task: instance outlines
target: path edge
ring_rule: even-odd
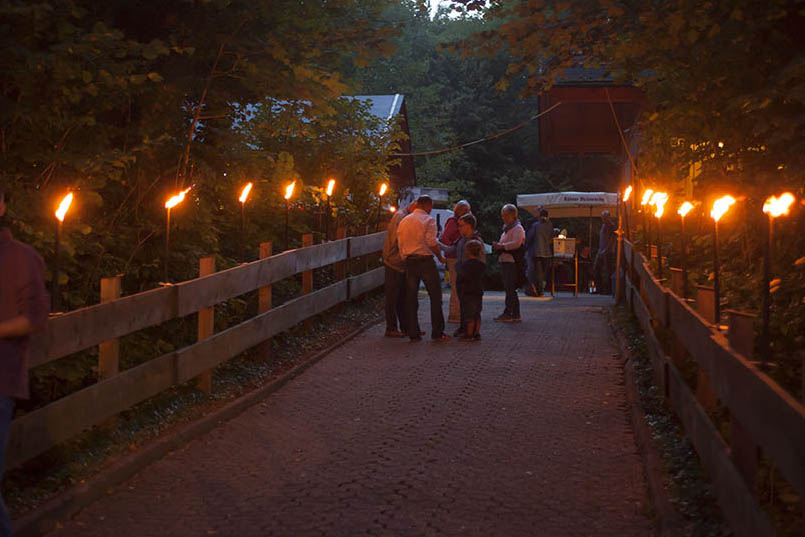
[[[85,482],[70,488],[14,521],[13,534],[17,537],[41,537],[104,495],[110,489],[130,478],[141,470],[193,440],[213,430],[225,421],[229,421],[263,400],[303,373],[332,352],[382,321],[383,317],[379,315],[348,334],[331,345],[321,350],[276,379],[230,402],[223,407],[185,425],[133,453],[122,456]]]
[[[638,393],[634,370],[633,353],[629,348],[626,336],[614,320],[614,310],[610,309],[607,316],[610,327],[619,353],[622,359],[621,366],[623,371],[625,392],[629,410],[629,414],[635,439],[643,466],[649,493],[658,524],[659,535],[663,537],[675,537],[683,534],[684,524],[679,514],[674,507],[664,485],[666,474],[659,449],[651,439],[651,432],[645,418],[645,412],[641,404]]]

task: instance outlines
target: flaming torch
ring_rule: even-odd
[[[245,205],[251,190],[253,187],[253,183],[249,181],[243,188],[240,195],[239,200],[241,207],[240,235],[241,237],[241,258],[244,262],[245,260]]]
[[[625,190],[622,198],[623,212],[625,220],[625,224],[627,237],[628,240],[631,240],[630,229],[629,216],[628,205],[627,203],[630,198],[633,188],[630,184]]]
[[[664,212],[664,206],[668,199],[668,194],[663,192],[657,192],[652,196],[651,203],[656,209],[654,215],[657,219],[657,243],[658,265],[658,279],[663,279],[663,270],[661,246],[662,246],[661,233],[661,218]]]
[[[687,300],[687,282],[688,278],[687,269],[687,238],[686,233],[685,218],[689,211],[694,207],[692,203],[685,201],[679,208],[677,212],[681,218],[682,234],[681,232],[682,252],[682,262],[683,284],[683,299]]]
[[[645,206],[649,203],[654,191],[650,188],[645,190],[641,202],[640,201],[643,224],[643,238],[646,257],[650,259],[649,238],[649,231],[648,226],[650,226],[650,220],[647,221],[646,214],[647,209]]]
[[[324,226],[324,234],[326,239],[329,240],[329,222],[331,215],[331,210],[330,201],[333,194],[336,182],[335,179],[331,178],[328,181],[325,192],[327,197],[326,202],[326,214]]]
[[[73,192],[68,192],[61,200],[55,213],[57,223],[55,239],[54,258],[54,270],[52,284],[52,310],[57,313],[60,308],[60,285],[59,281],[60,263],[60,250],[61,236],[64,220],[72,202],[74,197]]]
[[[772,258],[773,230],[773,224],[774,218],[790,214],[789,210],[795,199],[791,193],[787,192],[778,197],[774,196],[768,197],[763,206],[763,212],[768,215],[768,231],[764,254],[763,277],[763,286],[762,293],[763,301],[761,342],[760,340],[762,367],[765,369],[771,356],[770,341],[770,308],[771,304],[770,291],[770,278]]]
[[[290,200],[293,194],[295,187],[295,180],[286,186],[285,191],[284,197],[286,205],[285,220],[284,243],[284,249],[287,250],[288,248],[288,228],[289,220]]]
[[[191,190],[192,186],[190,186],[171,197],[165,202],[166,214],[165,252],[164,259],[164,283],[169,283],[169,271],[170,249],[170,230],[171,210],[185,199],[186,194]]]
[[[720,322],[720,293],[719,270],[718,245],[719,244],[718,233],[718,223],[720,219],[736,201],[732,196],[727,195],[716,200],[713,205],[710,215],[714,222],[713,262],[714,276],[714,322],[717,327]]]
[[[377,232],[379,229],[379,225],[381,216],[382,206],[382,199],[388,188],[387,183],[383,182],[380,186],[379,191],[378,204],[378,208],[376,224],[375,231]]]

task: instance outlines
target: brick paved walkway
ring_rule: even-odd
[[[642,469],[627,419],[621,376],[602,309],[610,303],[605,297],[564,297],[553,300],[523,299],[523,324],[496,324],[490,320],[503,306],[500,295],[486,298],[481,343],[417,343],[383,338],[380,324],[343,346],[259,405],[148,468],[52,534],[58,536],[344,536],[373,535],[394,536],[445,535],[468,536],[651,536],[652,524],[642,512],[645,495]]]

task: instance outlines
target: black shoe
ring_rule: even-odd
[[[512,316],[509,322],[517,323],[521,322],[521,318],[518,316]]]
[[[418,337],[410,337],[410,341],[413,342],[418,342],[422,341],[422,337],[420,336],[416,336]]]
[[[453,334],[453,337],[459,337],[463,335],[464,333],[464,328],[462,327],[460,327],[456,329]]]
[[[493,318],[493,321],[498,322],[511,322],[511,316],[505,313]]]

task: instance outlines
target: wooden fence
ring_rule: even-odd
[[[199,278],[120,298],[119,292],[105,293],[102,303],[51,318],[45,332],[33,342],[31,368],[95,346],[101,346],[99,369],[102,373],[98,382],[24,415],[12,422],[6,461],[8,467],[14,467],[58,444],[173,386],[187,382],[279,333],[336,305],[383,285],[383,267],[346,277],[347,260],[380,252],[385,238],[385,231],[374,234],[347,238],[292,250],[270,256],[270,242],[260,246],[262,259],[214,273],[214,263],[202,263],[202,273],[210,273]],[[199,341],[118,373],[116,338],[194,313],[199,313]],[[215,304],[254,291],[260,291],[260,314],[216,334],[212,329],[212,309]],[[274,308],[270,307],[270,284],[303,273],[303,295]],[[335,264],[336,283],[317,290],[312,289],[312,269]],[[115,364],[102,363],[112,355]]]
[[[682,424],[712,481],[715,494],[727,521],[737,536],[770,536],[776,532],[762,511],[755,493],[759,456],[761,450],[797,492],[801,498],[805,497],[805,411],[802,405],[751,362],[753,342],[751,317],[737,312],[728,312],[729,321],[726,334],[722,327],[711,323],[713,303],[712,289],[699,288],[697,301],[683,300],[679,275],[672,272],[675,290],[668,289],[655,278],[645,257],[627,241],[623,241],[623,266],[625,299],[643,329],[656,381]],[[728,444],[706,412],[715,408],[718,400],[729,413]],[[678,367],[691,359],[697,369],[695,386],[689,386]]]

